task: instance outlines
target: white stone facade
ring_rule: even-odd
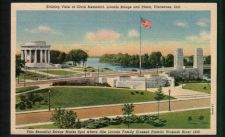
[[[24,60],[25,60],[25,66],[29,67],[30,68],[38,68],[47,67],[51,67],[50,62],[50,45],[46,45],[46,42],[44,41],[30,41],[21,46],[21,59]]]
[[[195,51],[194,62],[194,66],[193,67],[197,69],[198,69],[199,74],[198,75],[199,78],[202,78],[203,76],[203,62],[204,64],[203,59],[203,49],[201,48],[197,48]]]
[[[183,64],[183,58],[184,60],[183,53],[183,49],[182,48],[178,48],[176,51],[174,58],[174,69],[177,70],[182,70],[184,65]]]
[[[183,49],[179,48],[176,51],[174,59],[174,70],[170,72],[169,71],[169,75],[176,78],[195,79],[199,78],[202,79],[203,77],[203,62],[204,64],[203,57],[203,49],[201,48],[197,48],[195,49],[194,60],[194,64],[193,68],[186,69],[184,66],[183,61]]]
[[[112,78],[106,78],[100,77],[99,79],[99,83],[107,83],[112,87],[124,88],[137,89],[141,89],[143,90],[147,88],[153,88],[169,86],[174,86],[174,78],[168,76],[168,75],[164,73],[157,76],[152,76],[146,75],[143,77],[134,76],[128,77],[130,76],[124,76]]]

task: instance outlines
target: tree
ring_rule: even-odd
[[[50,53],[51,63],[58,64],[60,64],[64,62],[65,60],[66,54],[67,53],[56,50],[51,50]]]
[[[81,50],[78,50],[79,55],[82,63],[84,67],[84,63],[87,61],[88,55],[85,51]]]
[[[159,52],[153,52],[151,53],[149,58],[151,62],[151,64],[154,68],[155,66],[156,68],[157,64],[160,64],[160,59],[162,55],[161,52],[157,51]]]
[[[76,63],[80,64],[80,62],[82,62],[84,66],[84,61],[85,63],[88,57],[88,54],[84,51],[80,49],[74,49],[70,51],[68,55],[67,59],[69,59],[75,63],[73,64],[78,64]]]
[[[52,118],[51,119],[53,120],[54,124],[60,128],[65,129],[70,129],[75,128],[76,124],[77,114],[70,110],[66,111],[65,109],[57,108],[56,108],[52,115]]]
[[[18,84],[19,82],[19,77],[22,72],[23,72],[22,69],[22,67],[23,69],[25,65],[25,61],[23,60],[21,60],[21,56],[20,55],[16,55],[16,77],[18,77]]]
[[[160,57],[160,62],[161,66],[165,66],[165,57],[163,56]]]
[[[205,57],[204,64],[211,64],[211,56],[209,55]]]
[[[168,54],[165,59],[165,66],[168,67],[173,67],[174,63],[174,56],[172,54]]]
[[[131,116],[134,110],[134,105],[132,104],[124,104],[124,107],[122,109],[124,115],[126,115],[126,116],[128,127],[129,129],[130,118],[130,114]]]
[[[159,110],[160,100],[164,99],[165,96],[162,91],[162,87],[159,87],[157,91],[156,90],[154,94],[155,94],[154,98],[156,98],[154,99],[158,101],[158,120],[159,118]]]

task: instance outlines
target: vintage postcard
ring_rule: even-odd
[[[213,3],[12,3],[11,8],[11,134],[57,134],[76,135],[81,134],[122,135],[216,135],[217,86],[217,4]]]

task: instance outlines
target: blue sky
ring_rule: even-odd
[[[210,11],[141,11],[96,11],[17,11],[17,46],[19,49],[18,45],[30,40],[43,40],[52,45],[52,49],[56,49],[68,51],[73,48],[81,48],[93,55],[97,55],[105,53],[114,53],[118,52],[135,54],[139,41],[139,25],[140,17],[150,20],[152,24],[152,29],[142,29],[142,35],[143,51],[151,52],[156,50],[165,51],[166,48],[170,48],[169,52],[178,47],[181,47],[191,52],[197,47],[202,47],[209,53],[209,45],[210,41],[209,37],[210,33]],[[101,50],[96,51],[96,47]]]

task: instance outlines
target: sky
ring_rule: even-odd
[[[154,51],[160,51],[165,55],[170,53],[174,53],[176,48],[184,48],[184,55],[193,55],[195,48],[203,48],[205,56],[210,54],[210,11],[103,11],[105,12],[99,11],[17,11],[17,53],[20,49],[20,45],[27,41],[38,40],[42,40],[51,45],[51,49],[60,50],[67,52],[72,49],[83,49],[91,56],[98,56],[107,53],[120,53],[139,54],[140,36],[140,17],[150,20],[152,25],[152,29],[141,28],[141,37],[142,53],[150,53]]]

